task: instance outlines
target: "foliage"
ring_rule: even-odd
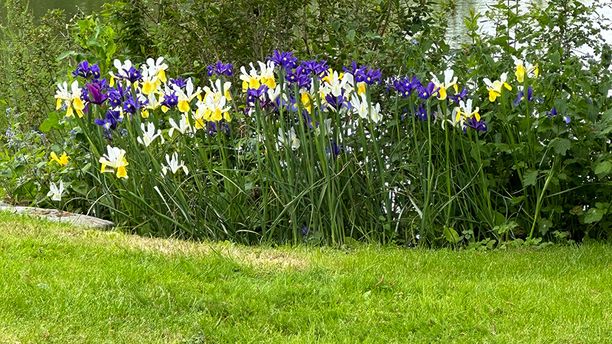
[[[8,107],[17,112],[23,113],[23,123],[40,123],[53,108],[51,100],[53,93],[50,88],[65,69],[65,65],[55,59],[68,48],[69,40],[66,30],[66,21],[62,12],[58,10],[51,11],[35,23],[32,15],[27,6],[27,0],[7,0],[2,2],[3,9],[0,13],[4,13],[6,17],[0,19],[0,75],[0,110],[3,114]],[[0,127],[7,128],[7,123],[5,117],[0,115]]]
[[[130,7],[124,1],[106,5],[103,13],[77,18],[71,27],[72,47],[59,60],[79,65],[70,76],[61,77],[56,97],[67,118],[52,111],[39,128],[52,136],[56,155],[67,151],[72,163],[35,180],[35,201],[49,202],[42,185],[56,186],[66,181],[64,208],[90,210],[142,234],[235,240],[248,243],[266,241],[341,245],[356,240],[407,245],[493,247],[517,241],[531,245],[540,241],[581,240],[585,237],[610,237],[612,180],[610,73],[610,49],[597,34],[608,22],[584,24],[598,6],[587,7],[573,0],[562,7],[533,5],[525,11],[501,1],[488,14],[497,26],[493,36],[479,31],[479,13],[465,19],[468,40],[453,50],[441,41],[444,32],[438,12],[416,2],[312,2],[303,8],[292,2],[173,2],[140,0]],[[52,150],[43,153],[39,145],[34,149],[22,147],[4,154],[5,171],[15,171],[16,157],[38,152],[38,162],[49,159]],[[239,74],[232,66],[212,61],[229,58],[246,66]],[[282,50],[267,56],[274,47],[290,47],[301,60]],[[7,174],[12,181],[9,195],[18,194],[14,174]],[[146,60],[155,53],[166,55],[166,60]],[[265,62],[246,67],[255,58]]]

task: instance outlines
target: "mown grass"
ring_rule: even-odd
[[[142,238],[118,233],[86,230],[0,213],[0,342],[49,343],[305,343],[407,342],[572,343],[603,343],[612,339],[612,247],[604,244],[486,252],[427,251],[385,247],[364,246],[349,250],[318,248],[252,248],[223,243],[192,243],[173,240]]]

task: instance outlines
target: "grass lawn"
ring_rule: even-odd
[[[137,237],[118,233],[87,230],[0,213],[0,343],[262,343],[355,343],[359,342],[386,343],[476,342],[501,343],[610,343],[612,336],[612,245],[590,244],[578,248],[562,247],[485,252],[429,251],[367,246],[345,251],[326,248],[253,248],[225,243],[198,243]]]

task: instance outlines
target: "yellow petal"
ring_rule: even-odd
[[[524,79],[525,72],[525,68],[522,64],[518,64],[516,70],[515,75],[519,83],[523,83]]]
[[[148,95],[152,93],[155,89],[155,86],[153,82],[149,81],[145,81],[142,86],[142,93],[146,95]]]
[[[179,100],[178,107],[179,111],[186,113],[190,111],[190,106],[189,102],[185,100],[181,100],[180,102]]]
[[[75,98],[74,100],[73,98],[73,103],[72,103],[76,111],[82,110],[86,107],[85,106],[83,102],[80,98]]]
[[[477,121],[480,121],[481,118],[478,112],[475,112],[474,114],[474,118],[475,117]]]
[[[61,164],[61,163],[56,153],[54,152],[53,151],[50,155],[50,157],[51,161],[55,161]]]
[[[56,110],[59,110],[61,108],[61,104],[62,100],[59,98],[57,98],[56,103]]]
[[[167,83],[167,78],[164,70],[163,69],[158,72],[158,76],[159,80],[160,80],[165,83],[166,81]]]
[[[506,82],[505,82],[503,86],[508,90],[512,90],[512,89],[511,85]]]
[[[444,88],[442,85],[438,91],[438,99],[441,100],[445,100],[447,98],[447,94],[445,86]]]
[[[362,82],[358,83],[358,95],[360,95],[365,94],[366,90],[366,84],[365,82]]]
[[[117,169],[116,176],[119,178],[126,178],[127,180],[127,171],[125,166],[119,166]]]
[[[495,102],[496,99],[500,94],[493,90],[489,90],[489,101],[491,102]]]

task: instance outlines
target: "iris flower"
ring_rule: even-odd
[[[59,156],[54,152],[51,152],[50,157],[51,161],[55,161],[56,162],[61,166],[65,166],[68,164],[69,160],[70,157],[68,156],[66,152],[63,152],[61,156],[57,157]]]
[[[111,78],[110,85],[114,86],[115,79],[121,79],[126,80],[133,84],[134,83],[140,80],[142,76],[140,71],[134,67],[130,60],[126,60],[122,63],[119,59],[115,59],[113,63],[115,68],[117,69],[117,75],[110,71]]]
[[[168,65],[164,61],[164,57],[160,57],[155,60],[152,58],[148,58],[145,66],[144,64],[143,69],[146,69],[149,75],[149,76],[158,78],[162,82],[167,83],[166,70],[168,69]]]
[[[479,112],[479,107],[473,108],[473,103],[471,98],[466,101],[460,101],[459,106],[453,112],[453,120],[451,123],[455,126],[459,125],[461,128],[465,128],[465,121],[474,118],[474,122],[480,122],[481,118]]]
[[[128,178],[126,166],[130,165],[125,158],[126,151],[122,149],[108,145],[107,148],[107,153],[98,160],[101,164],[101,173],[116,173],[117,178]]]
[[[182,134],[191,133],[193,130],[188,117],[187,114],[183,113],[180,119],[178,124],[175,122],[173,118],[169,118],[169,123],[171,127],[168,133],[170,137],[172,137],[174,133],[175,130],[180,132]]]
[[[86,78],[94,77],[92,78],[94,79],[99,79],[101,75],[99,65],[97,64],[90,65],[88,61],[84,61],[80,62],[77,66],[77,67],[72,73],[73,76],[80,76]]]
[[[259,89],[260,85],[265,85],[270,88],[276,88],[276,83],[274,75],[274,71],[275,63],[271,61],[264,63],[258,60],[259,71],[254,67],[253,63],[249,63],[251,68],[249,72],[246,72],[246,69],[243,65],[240,70],[241,72],[240,78],[242,81],[242,86],[243,92],[247,92],[250,89]]]
[[[107,130],[113,130],[117,128],[118,123],[122,121],[122,117],[120,111],[109,109],[106,113],[104,118],[102,119],[96,119],[95,118],[94,123],[102,127]]]
[[[100,79],[102,80],[97,79],[90,82],[85,85],[85,89],[82,90],[85,100],[89,102],[97,105],[101,105],[106,101],[108,97],[106,93],[107,89],[106,79]]]
[[[189,112],[191,108],[189,103],[201,93],[201,89],[199,87],[194,90],[194,86],[190,77],[186,83],[185,90],[182,89],[176,86],[172,86],[178,98],[178,108],[180,112],[185,113]]]
[[[64,191],[64,188],[63,181],[59,180],[59,186],[52,182],[50,184],[50,190],[47,195],[47,197],[52,197],[50,198],[54,201],[61,201],[62,195]]]
[[[344,94],[351,94],[354,89],[354,76],[350,73],[339,73],[333,69],[329,69],[328,73],[322,80],[321,90],[323,93],[323,98],[328,94],[338,97]]]
[[[268,60],[274,62],[274,64],[286,70],[290,70],[297,67],[298,58],[294,56],[293,52],[281,52],[277,50],[274,50],[272,56],[269,57]]]
[[[495,102],[496,98],[501,96],[502,88],[506,88],[508,90],[512,90],[512,87],[506,82],[507,78],[507,72],[500,75],[500,79],[493,82],[492,83],[490,79],[486,78],[483,79],[489,93],[489,102]]]
[[[137,137],[137,141],[147,147],[157,138],[159,137],[163,145],[164,141],[163,137],[161,134],[161,130],[157,129],[157,132],[154,123],[149,122],[145,127],[145,123],[141,123],[142,137]]]
[[[56,110],[60,109],[63,103],[66,107],[66,117],[72,117],[75,111],[81,119],[84,115],[83,111],[86,106],[81,98],[82,92],[81,88],[79,88],[78,81],[75,80],[71,85],[71,89],[69,91],[67,82],[63,82],[62,84],[58,84],[58,89],[55,96],[56,100]]]
[[[454,87],[456,93],[458,92],[457,77],[453,77],[455,72],[451,69],[444,70],[444,82],[440,82],[436,75],[432,73],[433,80],[432,80],[437,90],[438,100],[445,100],[447,97],[447,89]]]
[[[224,75],[230,77],[233,75],[233,66],[231,63],[225,64],[218,60],[215,64],[207,66],[207,68],[208,76],[212,76],[215,75],[219,76]]]
[[[351,107],[354,113],[358,114],[361,118],[366,119],[372,120],[374,123],[378,123],[382,118],[380,114],[380,104],[378,103],[373,106],[368,102],[365,94],[360,95],[362,96],[352,98],[350,104],[351,102]]]
[[[279,147],[291,147],[291,149],[295,151],[296,150],[300,147],[300,141],[297,137],[295,130],[293,127],[285,133],[283,132],[282,128],[279,128],[277,138]]]
[[[180,169],[182,169],[186,176],[189,172],[187,167],[186,166],[183,161],[179,161],[178,153],[174,152],[171,158],[167,153],[165,157],[167,164],[168,165],[162,165],[162,175],[165,176],[169,170],[172,174],[176,174]]]
[[[527,62],[523,63],[523,61],[519,59],[515,59],[515,66],[516,68],[515,75],[519,83],[523,83],[526,75],[529,77],[533,77],[537,78],[539,75],[539,68],[536,64],[535,66]]]

